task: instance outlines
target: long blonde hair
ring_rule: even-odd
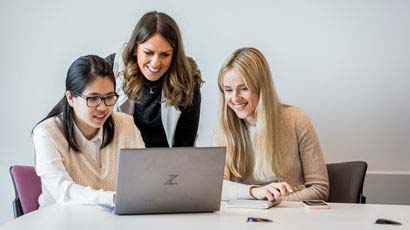
[[[180,31],[175,21],[167,14],[155,11],[145,13],[135,27],[131,37],[125,47],[123,54],[123,58],[125,66],[123,89],[128,98],[135,102],[141,97],[143,86],[143,81],[144,77],[138,67],[137,58],[134,53],[138,45],[144,43],[156,34],[160,35],[170,44],[173,49],[173,54],[171,64],[168,70],[164,75],[165,76],[163,88],[167,104],[176,107],[184,107],[192,105],[194,93],[194,88],[197,83],[200,87],[203,82],[199,71],[194,61],[190,58],[186,57]]]
[[[269,66],[267,61],[261,52],[254,48],[242,48],[235,51],[227,60],[221,68],[219,72],[218,81],[219,89],[221,93],[220,116],[220,124],[222,132],[227,148],[226,170],[228,171],[231,180],[237,181],[248,176],[252,173],[256,179],[261,180],[280,175],[280,168],[281,152],[279,144],[280,131],[279,129],[281,117],[281,104],[276,93]],[[228,106],[224,96],[223,78],[226,72],[233,69],[239,72],[249,90],[257,94],[259,97],[255,112],[256,122],[255,132],[253,141],[249,135],[248,128],[244,120],[238,118],[234,111]],[[252,141],[254,144],[254,158],[255,162],[252,161]]]

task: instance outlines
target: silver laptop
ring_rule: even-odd
[[[118,176],[116,197],[114,209],[114,214],[138,214],[161,213],[200,212],[210,212],[220,210],[221,195],[226,151],[226,147],[180,147],[178,148],[157,148],[135,149],[121,149],[119,155]]]

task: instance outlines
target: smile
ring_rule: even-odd
[[[232,104],[233,108],[238,111],[240,111],[244,110],[248,103],[241,103],[239,104]]]
[[[103,120],[106,116],[105,114],[101,115],[94,115],[95,118],[99,120]]]
[[[159,72],[161,68],[154,68],[148,65],[146,65],[146,66],[150,72],[154,73],[158,73]]]

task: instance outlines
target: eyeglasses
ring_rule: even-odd
[[[118,94],[112,94],[104,96],[88,96],[78,93],[74,93],[73,92],[74,96],[78,96],[86,100],[87,106],[90,107],[94,108],[98,107],[101,103],[103,101],[106,106],[114,106],[118,99]]]

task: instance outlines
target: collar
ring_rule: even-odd
[[[101,126],[94,137],[90,140],[87,139],[82,133],[74,121],[74,135],[78,145],[79,145],[80,149],[82,149],[81,146],[87,145],[91,143],[92,143],[98,146],[101,146],[103,138],[103,129]]]

